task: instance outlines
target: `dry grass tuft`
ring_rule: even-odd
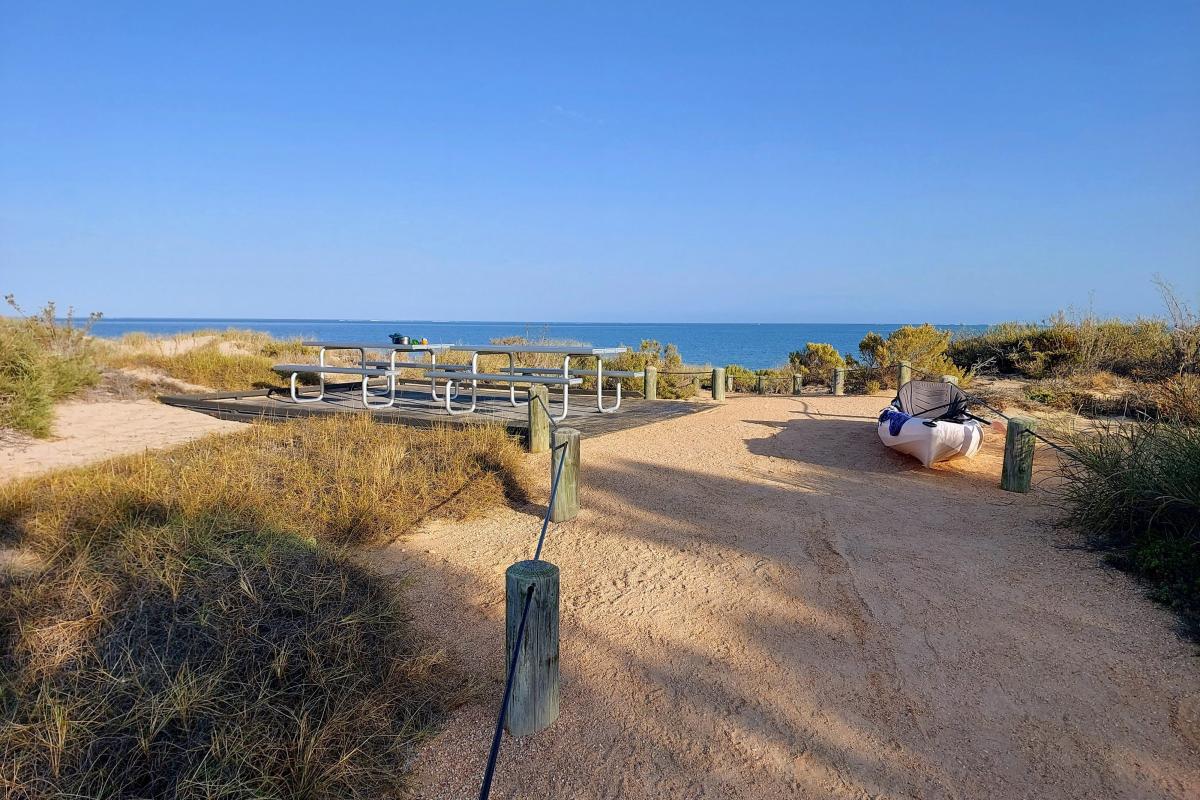
[[[520,450],[502,430],[488,427],[421,431],[378,425],[364,415],[257,427],[239,434],[0,487],[0,523],[7,537],[37,555],[42,568],[5,577],[0,608],[0,794],[16,797],[394,797],[412,748],[462,688],[440,659],[415,640],[394,585],[358,565],[341,545],[391,540],[427,515],[466,516],[506,500],[524,498]]]

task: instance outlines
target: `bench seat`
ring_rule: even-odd
[[[280,373],[343,374],[348,374],[372,377],[395,375],[397,371],[386,368],[337,366],[313,364],[278,364],[273,366],[272,370]]]
[[[442,369],[469,369],[471,364],[438,364],[434,365],[429,362],[396,362],[394,366],[398,369],[403,368]],[[376,361],[368,360],[365,365],[372,367],[387,368],[391,366],[391,362],[387,361]]]
[[[457,382],[468,381],[484,381],[507,382],[518,382],[535,384],[576,386],[582,384],[582,378],[575,377],[563,378],[560,373],[559,377],[532,375],[526,375],[514,373],[480,373],[465,371],[445,370],[439,369],[426,371],[427,376],[433,378],[440,378]]]
[[[523,374],[562,374],[562,368],[544,367],[518,367],[512,368],[512,374],[516,375]],[[644,377],[644,372],[638,371],[613,370],[603,369],[603,377],[638,378]],[[569,374],[577,376],[593,376],[597,373],[595,369],[576,368],[569,370]],[[505,368],[504,372],[509,372],[509,368]]]

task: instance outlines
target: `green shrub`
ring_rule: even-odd
[[[726,366],[726,375],[733,379],[733,390],[737,392],[749,392],[754,390],[756,386],[756,375],[754,371],[737,364],[731,364]]]
[[[1152,596],[1179,612],[1193,632],[1200,633],[1200,427],[1169,422],[1144,421],[1132,424],[1103,426],[1097,430],[1075,434],[1069,443],[1079,459],[1064,458],[1062,468],[1062,490],[1068,520],[1095,545],[1112,551],[1111,562],[1146,578],[1152,586]]]
[[[803,350],[792,352],[789,356],[789,365],[793,371],[801,374],[807,384],[830,384],[834,369],[846,366],[846,360],[832,345],[825,343],[816,343],[808,342]]]
[[[65,321],[57,320],[55,304],[49,303],[38,315],[16,318],[0,318],[0,426],[42,437],[50,434],[54,403],[98,383],[100,376],[93,345],[88,335],[91,325],[100,315],[93,315],[84,325],[76,325],[73,313],[69,311]],[[20,312],[11,295],[5,298],[13,308]]]
[[[952,337],[952,333],[927,324],[918,326],[905,325],[890,333],[886,339],[874,332],[868,333],[859,344],[863,369],[867,373],[857,384],[865,388],[867,383],[878,383],[882,387],[897,388],[897,365],[902,361],[909,361],[914,379],[938,380],[944,375],[951,375],[958,379],[959,385],[965,388],[972,382],[973,374],[958,367],[947,353]]]

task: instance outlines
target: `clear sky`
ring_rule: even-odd
[[[1159,311],[1150,277],[1157,271],[1195,301],[1200,286],[1200,2],[799,3],[603,2],[487,3],[36,2],[0,0],[0,292],[15,292],[27,307],[48,299],[111,315],[657,321],[989,321],[1038,318],[1069,304],[1121,316]]]

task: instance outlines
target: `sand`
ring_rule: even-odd
[[[1000,441],[993,434],[976,460],[931,471],[880,446],[871,421],[880,398],[737,398],[696,415],[583,441],[582,516],[552,530],[544,555],[562,568],[561,640],[562,714],[556,725],[530,738],[505,738],[493,798],[1180,798],[1200,796],[1200,661],[1169,613],[1144,598],[1138,586],[1054,526],[1045,484],[1027,496],[999,491]],[[376,556],[408,579],[418,627],[449,648],[455,662],[480,687],[477,698],[458,710],[417,758],[418,793],[427,799],[476,797],[504,677],[503,570],[532,552],[538,521],[532,509],[499,511],[477,522],[433,524]]]
[[[41,440],[9,432],[0,439],[0,481],[19,478],[59,468],[78,466],[112,457],[180,444],[212,433],[245,430],[240,423],[224,421],[188,410],[166,406],[149,399],[130,401],[66,402],[56,406],[52,438]]]

